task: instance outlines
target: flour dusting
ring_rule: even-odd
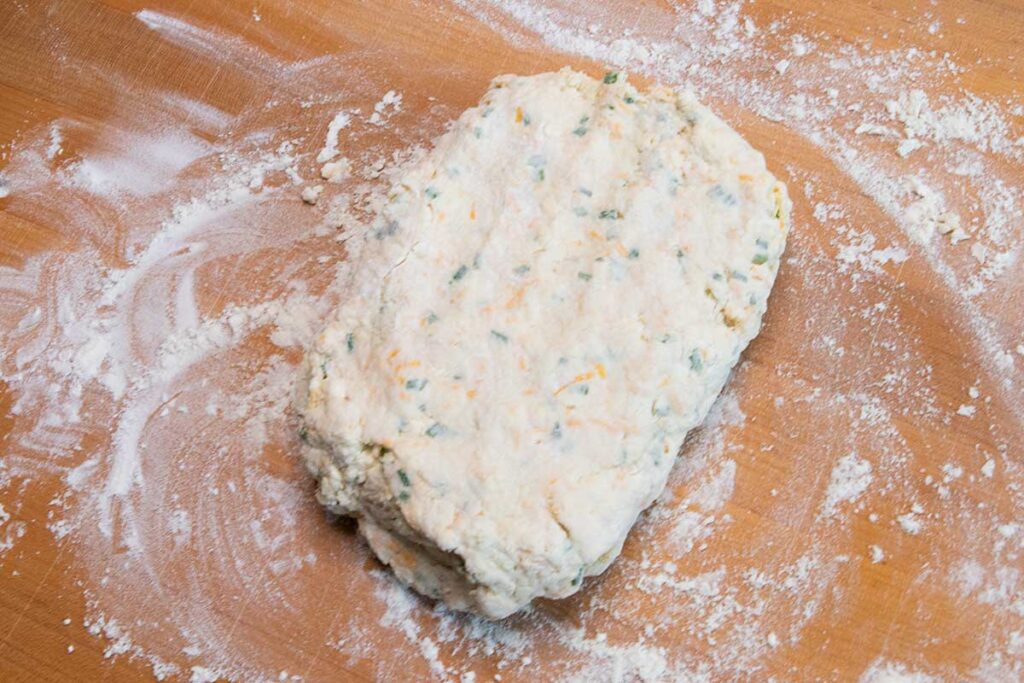
[[[972,91],[971,64],[914,43],[956,27],[926,11],[920,31],[892,48],[847,43],[749,3],[711,0],[628,11],[543,0],[456,0],[449,6],[415,9],[437,25],[474,26],[508,49],[510,66],[593,62],[692,89],[765,154],[795,200],[794,228],[762,337],[747,352],[704,426],[689,436],[663,496],[640,520],[617,563],[567,602],[537,604],[526,613],[495,624],[447,610],[410,594],[374,561],[349,528],[323,520],[300,464],[290,398],[301,352],[346,289],[363,235],[377,229],[388,182],[497,76],[375,45],[346,44],[346,51],[318,57],[284,43],[269,51],[258,32],[216,30],[191,17],[143,9],[132,15],[148,50],[172,50],[239,75],[249,108],[235,111],[216,97],[153,89],[142,108],[116,73],[102,86],[124,102],[108,124],[60,118],[26,129],[0,158],[0,203],[12,219],[55,228],[60,238],[0,262],[0,389],[9,413],[0,470],[0,570],[17,574],[31,526],[51,535],[85,607],[84,628],[108,659],[143,662],[158,680],[320,680],[347,666],[381,679],[622,681],[786,679],[794,660],[820,667],[807,674],[829,679],[837,639],[821,638],[837,623],[868,619],[854,654],[842,650],[860,681],[1018,680],[1024,676],[1023,469],[1021,461],[1024,335],[1010,309],[1022,296],[1024,101]],[[880,616],[866,587],[882,583],[901,597]],[[56,487],[43,520],[28,519],[26,501]],[[934,630],[937,614],[957,614],[960,636]],[[255,622],[281,642],[270,648],[247,627]],[[409,59],[423,60],[423,78],[404,75]],[[446,82],[470,83],[454,102]],[[254,10],[245,21],[272,24]]]

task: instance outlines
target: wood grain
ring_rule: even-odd
[[[89,148],[107,128],[122,125],[127,113],[158,107],[153,92],[178,92],[232,114],[253,111],[272,98],[296,97],[287,84],[265,78],[266,59],[287,62],[332,56],[342,79],[346,59],[363,60],[419,111],[427,112],[434,94],[453,112],[475,103],[494,74],[527,73],[571,65],[598,73],[601,65],[553,52],[511,21],[497,33],[458,8],[404,1],[231,3],[27,0],[4,3],[0,17],[0,167],[23,136],[60,118],[78,121],[68,152]],[[695,573],[738,561],[771,564],[795,556],[807,541],[816,508],[807,504],[797,516],[779,514],[780,505],[822,496],[846,421],[840,417],[799,428],[783,421],[771,395],[793,399],[838,377],[854,388],[866,368],[892,363],[870,326],[847,331],[842,342],[853,352],[840,359],[790,358],[794,335],[809,334],[798,274],[783,268],[765,330],[744,356],[745,363],[735,382],[747,420],[722,431],[729,457],[737,462],[736,488],[726,510],[733,520],[702,554],[676,559],[682,569]],[[951,680],[970,676],[983,656],[980,633],[993,634],[992,612],[981,603],[965,601],[923,578],[934,565],[953,560],[965,539],[955,520],[922,536],[909,536],[891,524],[874,523],[858,514],[832,549],[856,559],[838,567],[833,590],[795,643],[768,652],[755,680],[855,680],[877,656],[942,672]],[[16,480],[4,495],[28,490],[9,511],[27,532],[0,560],[0,681],[151,680],[153,668],[141,658],[103,656],[109,641],[89,635],[81,624],[89,612],[84,592],[94,580],[77,560],[75,544],[57,542],[48,528],[52,499],[64,490],[58,467],[30,483]],[[828,36],[835,43],[895,48],[910,43],[973,65],[961,78],[964,87],[987,98],[1019,96],[1024,86],[1024,5],[1013,0],[973,0],[943,4],[887,2],[817,3],[806,0],[763,0],[747,8],[760,27],[785,16],[789,28],[765,42],[782,45],[795,32]],[[326,578],[301,590],[318,609],[304,625],[247,611],[245,594],[228,589],[214,609],[237,623],[231,637],[311,680],[374,680],[373,660],[352,660],[323,644],[346,605],[368,605],[371,597],[334,594]],[[920,337],[940,403],[956,407],[966,386],[991,373],[960,337],[961,322],[950,294],[935,286],[933,273],[914,259],[876,284],[907,327]],[[770,166],[793,186],[796,217],[814,212],[789,170],[811,168],[852,199],[859,221],[881,238],[898,240],[899,228],[809,142],[713,93],[709,103],[766,154]],[[996,450],[998,432],[1019,435],[1019,407],[995,402],[987,419],[938,426],[927,417],[896,420],[921,472],[939,473],[948,461],[978,470],[978,453]],[[21,268],[38,253],[72,251],[91,240],[111,267],[125,261],[123,216],[103,217],[110,230],[90,236],[69,233],[58,207],[44,217],[8,211],[0,198],[0,267]],[[145,7],[245,41],[254,48],[232,63],[161,39],[132,15]],[[339,540],[357,547],[352,531],[311,523],[306,538],[326,557],[340,554],[350,569],[376,567],[356,550],[336,551]],[[967,500],[1019,521],[1021,511],[1008,491],[978,477],[958,487]],[[251,255],[203,274],[205,309],[216,312],[227,297],[212,284],[261,271],[261,256]],[[6,458],[18,458],[10,438],[20,417],[12,414],[16,391],[0,381],[0,445]],[[798,219],[791,250],[833,253],[835,245],[809,221]],[[568,623],[577,623],[587,603],[585,595],[541,607]],[[870,510],[889,521],[904,511],[907,498],[872,497]],[[264,454],[269,467],[290,473],[295,454],[282,448]],[[614,568],[593,584],[605,591],[626,590],[628,578]],[[681,628],[674,646],[697,652],[715,647]],[[669,15],[675,3],[650,0],[635,4],[638,15]],[[626,546],[623,557],[639,561],[649,538],[641,529]],[[108,446],[102,434],[86,436],[80,458]],[[931,36],[920,18],[926,10],[941,18],[943,31]],[[262,122],[302,130],[327,123],[296,119]],[[888,549],[884,563],[862,561],[871,544]],[[378,636],[391,649],[409,648],[408,642],[383,630]],[[473,664],[482,680],[496,672],[493,661],[483,659]],[[1007,305],[992,314],[1019,321],[1019,307]],[[909,498],[932,500],[935,492],[921,483]],[[615,618],[595,617],[612,638],[616,636]],[[0,329],[16,324],[0,301]],[[660,600],[637,596],[652,615]],[[309,153],[322,141],[322,130],[309,137]],[[415,665],[409,678],[426,677],[426,667]],[[305,509],[311,519],[321,519],[311,499]],[[522,680],[545,680],[537,669]],[[787,358],[785,374],[780,373],[777,358]],[[696,482],[677,484],[679,496]],[[442,130],[438,121],[426,139]]]

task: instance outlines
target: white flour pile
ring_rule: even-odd
[[[647,9],[635,17],[558,2],[458,2],[444,11],[491,26],[516,49],[547,48],[693,89],[761,150],[795,197],[794,229],[763,338],[748,353],[703,430],[689,440],[666,493],[635,530],[617,566],[574,598],[495,625],[432,607],[394,583],[350,532],[322,520],[297,457],[289,394],[302,348],[345,288],[354,235],[370,226],[386,180],[467,103],[442,102],[446,66],[426,63],[430,78],[404,81],[374,66],[395,57],[379,46],[306,61],[276,59],[243,39],[147,9],[134,15],[155,40],[211,63],[244,70],[253,101],[268,103],[241,116],[170,92],[124,102],[119,117],[95,136],[90,125],[64,118],[26,132],[2,158],[0,197],[12,218],[60,229],[54,250],[21,255],[0,268],[0,379],[11,402],[0,470],[0,573],[18,573],[26,537],[44,526],[56,541],[70,613],[84,612],[89,633],[103,640],[107,657],[147,661],[156,677],[312,680],[349,665],[379,676],[463,680],[716,680],[813,669],[828,677],[821,648],[859,664],[863,681],[1018,680],[1024,676],[1023,471],[1021,464],[1024,334],[1010,305],[1020,309],[1024,138],[1024,102],[969,93],[960,82],[972,66],[920,48],[869,49],[799,30],[786,15],[760,26],[743,3],[698,2],[693,8]],[[871,627],[822,644],[823,631],[875,613]],[[23,503],[54,492],[46,519],[24,519]],[[957,634],[934,629],[939,614],[957,614]],[[939,16],[924,16],[921,37],[944,30]],[[890,603],[881,606],[866,597],[881,589]],[[19,638],[17,622],[1,637]]]

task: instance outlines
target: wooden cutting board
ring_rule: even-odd
[[[77,445],[59,453],[31,435],[41,408],[20,409],[21,380],[0,381],[0,448],[10,476],[0,476],[0,500],[10,517],[0,529],[0,680],[151,680],[154,652],[184,681],[206,660],[181,633],[182,623],[208,630],[231,661],[251,661],[264,676],[316,680],[425,680],[433,675],[422,645],[429,638],[450,678],[472,670],[478,680],[549,680],[636,643],[648,624],[643,657],[663,656],[713,680],[855,680],[870,668],[924,672],[946,680],[1018,680],[1024,665],[1024,560],[1019,553],[1024,430],[1020,420],[1022,357],[1009,369],[993,366],[978,315],[1021,341],[1022,286],[1000,281],[966,313],[960,297],[856,175],[790,124],[766,115],[728,84],[708,89],[706,72],[736,73],[736,63],[710,60],[706,44],[693,66],[705,73],[702,97],[759,149],[792,190],[794,231],[763,333],[749,348],[710,427],[689,439],[666,501],[630,538],[621,561],[571,600],[541,604],[536,617],[514,619],[510,628],[531,640],[515,662],[446,640],[426,602],[415,603],[408,621],[389,622],[380,569],[348,527],[324,520],[296,460],[296,440],[277,434],[253,461],[232,454],[230,433],[219,452],[188,449],[201,418],[179,418],[178,441],[152,438],[146,457],[200,470],[214,457],[225,461],[207,480],[166,479],[194,513],[191,543],[164,539],[149,548],[148,577],[120,585],[116,566],[131,566],[127,547],[56,527],[87,494],[67,494],[69,471],[112,448],[112,426],[123,419],[106,393],[86,387],[82,424],[53,427],[73,431]],[[75,159],[127,153],[103,147],[120,132],[193,102],[179,123],[213,151],[259,145],[258,130],[296,140],[297,169],[312,179],[328,122],[340,106],[368,113],[388,88],[404,96],[392,123],[342,140],[343,153],[363,159],[427,143],[460,111],[476,102],[495,74],[537,72],[569,65],[600,75],[607,66],[560,48],[587,51],[585,23],[597,18],[636,42],[656,33],[674,50],[689,39],[664,27],[700,20],[699,7],[656,0],[579,9],[581,25],[538,36],[533,30],[575,15],[568,3],[511,4],[512,14],[467,3],[302,1],[229,3],[21,0],[0,7],[0,169],[14,177],[34,141],[58,121],[64,134],[39,183],[0,199],[0,265],[6,282],[48,254],[91,253],[109,269],[130,263],[136,217],[155,233],[184,188],[196,191],[198,151],[152,193],[92,204],[59,182]],[[1021,102],[1024,5],[1010,1],[825,3],[756,1],[742,8],[765,48],[794,63],[749,66],[776,74],[780,90],[802,73],[788,46],[806,36],[817,46],[807,60],[851,46],[888,54],[911,46],[969,67],[952,79],[938,72],[906,84],[937,98],[969,91],[990,102]],[[227,302],[282,295],[287,277],[301,276],[322,290],[333,273],[316,257],[345,258],[337,242],[274,242],[275,230],[313,230],[324,211],[301,204],[297,189],[270,214],[254,212],[232,227],[247,246],[195,273],[195,300],[202,315],[221,315]],[[2,290],[0,329],[7,344],[35,305],[56,320],[56,299],[73,285],[58,267],[21,292]],[[257,335],[243,363],[224,371],[244,383],[270,357],[294,364],[300,354]],[[875,240],[866,253],[890,244],[905,254],[851,266],[843,225]],[[251,520],[269,511],[293,519],[261,562]],[[287,484],[273,495],[254,486],[249,497],[224,493],[253,466]],[[606,57],[645,83],[659,63],[633,50]],[[1021,167],[998,150],[981,150],[979,156],[1021,184]],[[950,260],[956,273],[974,268],[967,242]],[[571,647],[552,635],[582,627],[587,645]],[[145,164],[98,176],[98,184],[149,171]],[[908,158],[926,173],[940,162],[926,150]],[[14,348],[4,348],[4,376],[15,374]],[[313,559],[276,570],[278,559],[309,554]],[[612,663],[583,677],[613,678]],[[1011,239],[1021,240],[1019,212],[1010,222]],[[883,97],[863,96],[884,119]],[[841,210],[818,209],[825,192]],[[650,674],[666,681],[679,667]],[[1020,114],[1007,116],[1021,137]],[[757,585],[757,567],[771,587]]]

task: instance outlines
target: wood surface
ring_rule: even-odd
[[[535,72],[570,64],[599,74],[601,66],[551,51],[510,23],[508,30],[526,37],[514,45],[458,8],[407,2],[368,3],[320,0],[257,3],[107,0],[7,1],[0,9],[0,165],[20,136],[62,116],[85,123],[81,145],[88,146],[88,129],[114,125],[128,107],[146,107],[147,92],[172,89],[230,112],[240,112],[288,92],[274,91],[249,64],[221,63],[168,43],[131,16],[144,7],[243,38],[275,59],[293,60],[377,50],[376,68],[416,108],[434,94],[455,112],[475,102],[495,74]],[[917,580],[925,566],[953,559],[962,540],[955,519],[923,536],[910,537],[893,524],[872,524],[861,514],[833,548],[855,558],[837,581],[844,593],[804,627],[799,642],[768,653],[759,680],[853,680],[878,657],[965,677],[978,666],[983,646],[979,634],[1001,629],[985,606],[956,600],[945,588]],[[682,566],[709,567],[749,554],[770,558],[806,543],[813,510],[800,519],[773,515],[773,489],[792,499],[820,497],[837,453],[828,446],[832,431],[846,429],[843,420],[782,430],[771,395],[792,396],[842,370],[856,379],[858,364],[887,363],[884,350],[872,348],[872,330],[849,330],[843,341],[850,353],[833,368],[825,361],[790,359],[787,375],[776,370],[793,334],[802,334],[805,310],[794,274],[783,266],[765,331],[748,350],[735,389],[747,418],[742,426],[725,429],[728,453],[738,464],[735,492],[726,509],[735,522],[714,537],[700,559],[678,558]],[[150,665],[127,657],[104,658],[105,640],[89,635],[81,624],[88,611],[82,591],[91,579],[75,559],[75,545],[57,542],[46,528],[50,500],[64,485],[55,477],[32,485],[32,494],[9,511],[29,529],[13,550],[0,558],[0,681],[151,680]],[[836,43],[898,46],[911,41],[973,65],[961,78],[966,88],[987,97],[1019,95],[1024,84],[1024,4],[1011,0],[972,0],[954,3],[842,2],[815,3],[809,0],[757,0],[745,10],[762,26],[781,15],[808,33],[825,33]],[[924,268],[909,262],[897,279],[880,282],[906,323],[921,336],[941,402],[955,408],[965,389],[987,373],[969,346],[956,341],[956,317]],[[323,644],[336,608],[312,613],[300,636],[285,631],[299,626],[250,615],[239,619],[235,639],[255,644],[288,671],[304,672],[308,680],[370,680],[373,662],[350,660]],[[856,198],[861,191],[808,143],[750,112],[736,109],[720,113],[766,154],[770,167],[791,184],[795,205],[794,250],[829,247],[808,217],[812,211],[788,170],[812,167]],[[923,418],[901,421],[902,435],[913,447],[919,471],[937,472],[949,461],[977,469],[977,448],[992,444],[984,425],[964,421],[941,425]],[[38,252],[75,247],[59,220],[37,222],[7,210],[0,199],[0,265],[18,268]],[[1019,512],[1007,491],[980,481],[964,486],[970,499],[1013,516]],[[888,239],[900,234],[890,219],[865,200],[858,217]],[[0,382],[0,435],[9,435],[19,418],[11,413],[15,392]],[[319,548],[357,541],[351,533],[320,525],[315,537]],[[1019,407],[994,406],[988,419],[1014,432]],[[889,521],[900,511],[891,499],[873,498],[865,505]],[[930,36],[918,18],[927,10],[944,17],[941,35]],[[671,12],[671,2],[644,0],[636,11],[654,14]],[[582,597],[544,607],[572,619]],[[873,543],[887,548],[887,560],[876,565],[862,560]],[[708,641],[680,635],[679,648],[712,648]],[[757,457],[763,447],[773,445],[793,457]],[[283,469],[294,454],[281,451],[267,455]],[[327,594],[330,605],[371,598]],[[120,257],[116,237],[104,240],[113,263]],[[97,68],[122,75],[120,92]],[[632,538],[624,556],[637,558],[644,549]],[[600,581],[613,589],[619,579],[614,568]],[[477,680],[487,680],[492,664],[480,661]],[[313,583],[308,589],[315,605],[324,589]],[[314,152],[323,137],[311,136],[307,151]],[[522,680],[544,680],[542,667]],[[224,612],[239,610],[238,603],[225,599]],[[410,678],[426,676],[426,669],[412,669]],[[325,126],[324,121],[279,124]],[[918,493],[925,499],[934,494],[923,485]],[[442,131],[438,120],[427,138]],[[397,638],[389,647],[409,648]]]

